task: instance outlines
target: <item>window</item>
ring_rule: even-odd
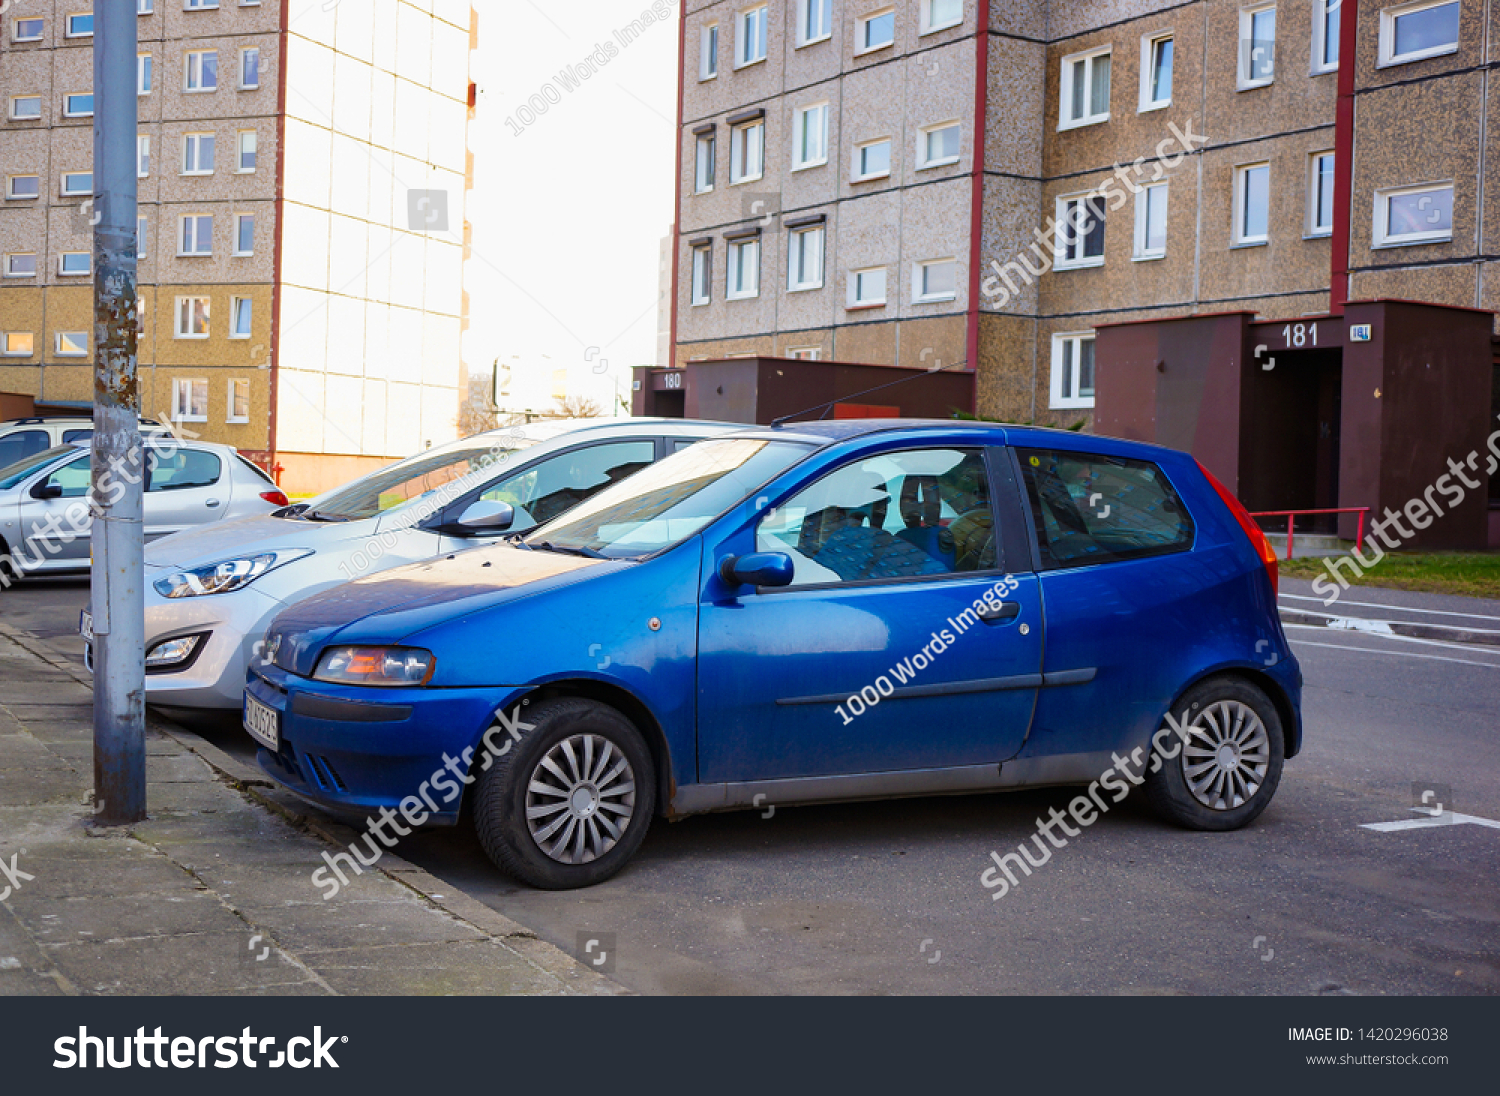
[[[717,77],[717,57],[719,45],[719,27],[717,23],[713,23],[704,26],[701,31],[700,44],[700,80],[708,80]]]
[[[831,38],[832,29],[832,0],[797,0],[797,22],[796,45],[800,47]]]
[[[154,69],[152,55],[148,53],[138,54],[137,61],[137,79],[138,95],[143,96],[151,93],[153,86]]]
[[[1307,235],[1316,236],[1330,235],[1332,230],[1334,205],[1334,173],[1335,161],[1333,152],[1325,152],[1312,155],[1308,192],[1309,207]]]
[[[85,357],[88,353],[88,332],[57,332],[55,338],[55,352],[57,357]]]
[[[255,218],[253,214],[236,214],[235,219],[235,244],[233,254],[237,256],[248,256],[253,254],[254,242]]]
[[[1081,195],[1058,199],[1057,228],[1054,265],[1059,270],[1103,265],[1106,219],[1106,201],[1103,195]]]
[[[764,5],[737,13],[736,19],[736,67],[742,67],[765,60],[767,53],[768,8]]]
[[[850,461],[763,515],[756,529],[756,551],[785,553],[794,560],[792,587],[984,571],[997,568],[997,540],[982,450],[945,448],[898,451]]]
[[[1134,259],[1156,259],[1164,257],[1166,250],[1168,195],[1168,183],[1164,182],[1144,186],[1135,193],[1135,220]]]
[[[857,182],[889,176],[891,164],[891,140],[887,137],[855,146],[853,153],[853,160],[851,181]]]
[[[137,218],[137,260],[144,260],[147,256],[147,218],[143,216]]]
[[[176,298],[176,316],[175,337],[180,339],[207,338],[209,333],[210,311],[210,298],[202,296],[186,296]]]
[[[217,90],[217,50],[191,51],[185,55],[185,75],[184,90],[188,92],[205,92]]]
[[[150,447],[147,451],[147,491],[157,492],[210,487],[217,483],[223,470],[219,456],[204,450],[179,447],[171,449]],[[207,381],[174,382],[174,398],[177,384],[202,385],[201,399],[197,388],[193,387],[188,394],[186,407],[195,410],[202,408],[202,418],[190,413],[174,417],[181,421],[207,421]]]
[[[37,259],[35,253],[14,253],[5,255],[5,262],[4,277],[34,277],[37,272]]]
[[[1094,359],[1095,337],[1092,332],[1054,334],[1052,344],[1051,393],[1050,404],[1051,408],[1093,408],[1095,391]]]
[[[34,354],[34,341],[33,334],[28,332],[6,332],[0,339],[0,352],[6,356],[29,357]]]
[[[820,224],[791,231],[788,243],[788,291],[800,291],[822,288],[824,280],[823,269],[824,262],[825,226]]]
[[[208,255],[212,253],[213,215],[185,215],[180,218],[181,230],[179,256]]]
[[[827,164],[829,108],[827,102],[798,109],[795,119],[793,166],[792,171]]]
[[[1244,90],[1266,86],[1274,81],[1276,10],[1274,5],[1257,9],[1241,10],[1240,15],[1240,54],[1238,70],[1238,88]]]
[[[1140,100],[1139,110],[1143,112],[1162,108],[1170,105],[1172,95],[1174,39],[1171,34],[1142,38],[1142,54]]]
[[[930,33],[960,24],[963,18],[963,0],[921,0],[921,25],[920,34]]]
[[[1155,556],[1188,550],[1194,541],[1194,525],[1184,505],[1160,468],[1151,462],[1068,451],[1018,450],[1037,536],[1043,570]]]
[[[886,302],[886,269],[881,267],[850,271],[848,283],[848,309],[854,309],[882,307]]]
[[[65,37],[71,38],[90,37],[94,34],[94,17],[92,13],[67,14],[65,22]]]
[[[255,130],[244,130],[237,133],[237,146],[236,171],[240,173],[251,173],[256,170],[257,162],[257,136]]]
[[[961,133],[961,123],[953,121],[919,129],[917,166],[918,170],[957,163],[960,155]]]
[[[64,252],[59,255],[59,276],[87,276],[91,274],[91,264],[92,254],[88,252]]]
[[[249,422],[250,402],[250,381],[241,379],[231,379],[227,381],[226,422],[232,424]]]
[[[14,120],[26,120],[37,119],[41,118],[42,101],[40,96],[18,96],[11,98],[9,108],[9,119]]]
[[[887,8],[858,18],[856,25],[856,55],[869,52],[891,46],[894,42],[895,12],[893,8]]]
[[[1446,241],[1452,239],[1453,184],[1437,184],[1380,191],[1376,192],[1375,203],[1374,246],[1383,247]]]
[[[211,175],[214,169],[215,135],[211,133],[188,133],[183,135],[183,166],[182,173],[186,175]]]
[[[526,471],[516,474],[488,489],[480,496],[483,501],[507,502],[514,507],[516,514],[513,524],[505,531],[507,535],[526,530],[557,517],[606,488],[652,463],[654,459],[654,444],[650,441],[620,441],[577,449],[545,459]],[[420,483],[412,485],[412,495],[419,494],[429,488],[425,476]]]
[[[957,293],[957,265],[954,259],[943,259],[916,263],[913,269],[913,303],[925,303],[955,300]]]
[[[758,281],[760,250],[760,241],[758,237],[730,241],[728,248],[728,263],[726,289],[726,299],[744,299],[758,296]]]
[[[1067,57],[1062,62],[1060,94],[1060,130],[1107,121],[1109,117],[1112,54],[1109,47]]]
[[[30,18],[28,19],[16,19],[13,24],[12,41],[17,42],[42,41],[44,34],[44,20],[39,18]]]
[[[260,52],[258,48],[244,48],[239,51],[239,86],[241,90],[251,90],[259,87],[260,62]]]
[[[751,123],[735,127],[731,129],[730,181],[732,185],[761,178],[763,173],[764,119],[760,119]]]
[[[247,339],[251,337],[253,309],[253,304],[251,298],[239,297],[232,297],[231,302],[229,339]]]
[[[137,141],[138,178],[145,178],[149,177],[150,161],[150,135],[140,134]]]
[[[52,446],[52,441],[47,432],[43,430],[20,430],[0,435],[0,468],[43,452]],[[4,353],[4,340],[0,338],[0,353]]]
[[[94,97],[91,93],[75,93],[66,95],[64,102],[64,117],[91,117],[94,112]]]
[[[814,361],[821,360],[821,347],[802,347],[800,348],[789,348],[787,352],[787,357],[794,360],[803,360]]]
[[[137,0],[137,15],[144,15],[152,14],[154,11],[154,0]]]
[[[6,200],[13,200],[36,199],[40,194],[40,177],[33,175],[14,175],[7,178]]]
[[[714,188],[716,152],[716,132],[711,131],[697,135],[695,145],[695,193],[710,193]]]
[[[89,195],[93,194],[92,172],[79,172],[77,173],[64,173],[61,178],[61,185],[60,194],[65,197]]]
[[[206,422],[208,417],[208,381],[204,379],[179,379],[173,379],[173,403],[172,420],[179,422]],[[153,471],[158,472],[162,470],[159,462]]]
[[[1335,71],[1339,66],[1340,12],[1343,0],[1314,0],[1312,72],[1317,74]]]
[[[711,267],[712,253],[711,246],[701,245],[692,247],[691,284],[691,304],[696,306],[709,304],[711,300]]]
[[[1380,65],[1400,64],[1453,52],[1458,48],[1461,5],[1457,0],[1442,2],[1423,1],[1382,10],[1380,14]]]
[[[183,0],[183,4],[184,10],[190,11],[195,10],[209,10],[218,8],[218,0]]]
[[[1268,242],[1269,202],[1269,164],[1238,166],[1235,171],[1234,210],[1235,217],[1233,239],[1234,245],[1254,245]]]

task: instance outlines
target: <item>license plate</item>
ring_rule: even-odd
[[[90,610],[82,610],[80,616],[79,633],[85,642],[92,644],[95,638],[93,630],[93,619]]]
[[[272,750],[279,749],[279,712],[247,694],[245,698],[243,725],[246,731],[258,742]]]

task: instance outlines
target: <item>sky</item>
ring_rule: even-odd
[[[650,0],[475,0],[479,23],[478,51],[471,56],[471,77],[477,85],[477,108],[468,136],[475,159],[474,188],[467,197],[473,253],[464,273],[472,312],[463,352],[472,372],[488,372],[495,358],[512,365],[513,393],[533,404],[549,405],[554,370],[568,369],[570,392],[591,395],[607,406],[616,391],[628,401],[632,366],[655,363],[660,240],[670,231],[674,190],[676,59],[679,11],[675,3],[658,5],[666,14],[624,45],[615,33],[650,9]]]

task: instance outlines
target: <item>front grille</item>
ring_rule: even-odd
[[[336,791],[347,794],[348,789],[337,770],[326,756],[307,754],[306,758],[308,767],[312,774],[315,781],[326,791]]]

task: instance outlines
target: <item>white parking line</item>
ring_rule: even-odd
[[[1348,652],[1381,654],[1401,657],[1443,661],[1500,669],[1500,663],[1491,663],[1434,655],[1425,655],[1407,651],[1387,650],[1377,648],[1320,643],[1302,640],[1294,640],[1299,646],[1317,647]]]
[[[1370,603],[1340,599],[1340,604],[1345,606],[1370,607],[1409,613],[1416,613],[1459,617],[1468,619],[1500,621],[1500,616],[1408,607],[1386,603]],[[1282,599],[1313,601],[1324,604],[1326,599],[1305,595],[1283,593],[1278,596]]]
[[[1426,808],[1411,808],[1421,813],[1425,817],[1378,823],[1360,824],[1360,828],[1364,828],[1380,832],[1388,832],[1456,825],[1471,824],[1489,828],[1500,829],[1500,822],[1484,818],[1447,811],[1434,815]]]
[[[1415,645],[1436,647],[1464,651],[1471,653],[1489,653],[1488,647],[1476,649],[1475,645],[1457,643],[1446,641],[1373,632],[1365,629],[1331,629],[1327,626],[1284,623],[1282,628],[1289,629],[1310,630],[1327,634],[1331,631],[1341,631],[1354,632],[1387,641]]]

